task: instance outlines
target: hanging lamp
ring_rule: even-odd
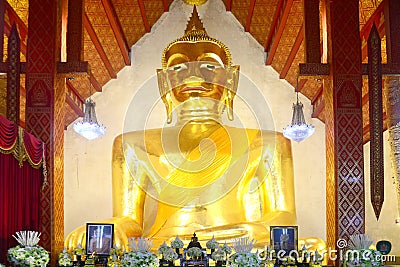
[[[303,112],[303,105],[300,101],[299,103],[298,90],[298,77],[297,79],[296,86],[297,102],[293,104],[293,112],[292,121],[290,125],[283,129],[283,134],[286,138],[299,142],[311,136],[315,131],[315,127],[306,123],[305,120]]]
[[[96,117],[95,108],[95,102],[91,98],[91,80],[92,74],[90,70],[89,85],[89,89],[90,93],[89,98],[85,101],[84,106],[84,116],[82,120],[74,123],[73,128],[76,132],[88,140],[92,140],[97,138],[105,134],[106,130],[105,126],[99,124]]]

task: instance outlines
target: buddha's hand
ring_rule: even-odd
[[[114,224],[114,239],[113,245],[126,250],[126,246],[128,243],[128,239],[132,237],[140,237],[142,234],[142,230],[138,223],[134,221],[131,217],[113,217],[108,219],[94,222],[92,223],[101,224]],[[71,251],[79,246],[86,247],[86,225],[82,225],[71,232],[67,236],[65,241],[64,246],[68,251]]]

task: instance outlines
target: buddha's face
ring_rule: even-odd
[[[231,67],[226,65],[228,61],[227,56],[223,50],[215,44],[208,42],[197,42],[195,43],[179,43],[173,46],[165,55],[167,64],[167,69],[158,71],[160,92],[169,93],[171,97],[172,103],[175,107],[180,104],[192,98],[204,97],[213,99],[221,102],[226,96],[227,90],[236,91],[233,84],[237,82],[237,67]]]

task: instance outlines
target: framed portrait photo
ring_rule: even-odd
[[[86,254],[92,254],[94,251],[98,255],[109,255],[110,251],[113,246],[114,228],[114,224],[87,223],[86,226]]]
[[[294,250],[298,251],[298,226],[270,226],[270,235],[271,245],[273,249],[277,252],[281,250],[283,250],[286,252],[285,255],[289,256],[290,252]]]

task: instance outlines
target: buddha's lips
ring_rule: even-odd
[[[180,90],[180,92],[186,92],[195,91],[200,92],[198,91],[203,92],[207,92],[211,90],[206,88],[205,88],[201,86],[196,86],[198,87],[186,87]]]

